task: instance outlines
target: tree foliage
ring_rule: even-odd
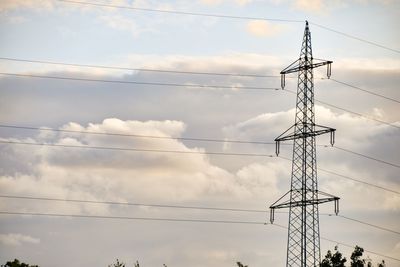
[[[31,265],[21,262],[17,259],[13,259],[15,260],[11,262],[11,261],[6,262],[6,264],[5,265],[1,265],[1,267],[40,267],[37,265]]]
[[[323,267],[345,267],[345,262],[347,262],[347,259],[341,255],[343,254],[339,252],[337,247],[336,245],[334,249],[335,253],[333,254],[329,249],[327,253],[327,254],[323,260],[322,261],[320,266]]]
[[[334,255],[329,249],[325,257],[322,261],[320,265],[320,267],[346,267],[345,262],[346,264],[347,260],[338,250],[338,248],[336,245],[334,249]],[[372,267],[374,266],[370,258],[363,258],[364,249],[358,246],[356,246],[350,257],[350,267]],[[376,266],[377,267],[386,267],[385,262],[383,259],[380,264],[379,262]]]

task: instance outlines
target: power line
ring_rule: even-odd
[[[117,5],[105,4],[89,2],[78,1],[66,0],[57,0],[61,2],[76,4],[94,6],[100,7],[115,8],[141,11],[161,13],[175,14],[184,15],[194,16],[211,17],[224,18],[229,19],[252,20],[262,20],[269,21],[297,23],[303,23],[304,21],[299,20],[283,19],[269,18],[261,17],[239,16],[230,15],[216,14],[202,13],[171,10],[153,9],[147,8],[143,8],[128,6]]]
[[[9,125],[0,124],[0,128],[7,128],[18,129],[31,130],[46,131],[67,133],[90,134],[96,135],[115,136],[142,138],[160,139],[171,140],[194,141],[206,142],[225,143],[255,144],[258,145],[275,145],[275,142],[252,141],[246,140],[240,140],[218,139],[206,138],[184,137],[170,137],[166,136],[144,135],[133,134],[113,133],[105,132],[89,131],[69,130],[49,128]],[[392,163],[360,153],[347,149],[335,146],[332,148],[335,148],[345,152],[379,162],[385,164],[400,168],[400,165]],[[333,146],[322,145],[318,145],[326,148],[330,148]],[[290,146],[292,144],[281,144]]]
[[[368,116],[362,114],[357,112],[352,111],[348,109],[343,108],[320,100],[314,99],[316,103],[317,102],[327,106],[340,110],[356,115],[360,117],[367,118],[365,119],[371,120],[377,122],[381,124],[384,124],[395,128],[400,129],[400,126],[395,125],[395,124],[384,121]],[[297,94],[296,92],[286,89],[282,91],[284,91],[293,94]]]
[[[58,217],[67,218],[76,218],[99,219],[103,219],[126,220],[133,220],[156,221],[182,222],[201,223],[207,223],[230,224],[265,225],[273,225],[282,228],[287,229],[287,227],[277,224],[276,223],[272,224],[266,222],[250,221],[242,221],[220,220],[198,219],[169,218],[151,217],[137,217],[115,216],[95,215],[73,214],[44,213],[30,212],[18,212],[4,211],[0,211],[0,215],[8,215],[31,216]],[[383,257],[397,261],[400,261],[399,259],[376,252],[369,250],[364,249],[364,251]],[[322,237],[321,239],[338,244],[353,248],[353,246],[337,241]]]
[[[88,200],[70,199],[60,198],[38,197],[26,196],[4,195],[0,195],[0,198],[11,199],[34,200],[44,201],[63,202],[90,204],[118,205],[131,206],[140,206],[160,208],[186,209],[193,210],[201,210],[222,211],[237,212],[260,213],[267,213],[267,210],[246,209],[228,208],[216,207],[194,206],[176,205],[154,204],[150,204],[134,202],[124,202],[108,201]],[[372,224],[367,222],[341,215],[337,215],[337,216],[347,220],[349,220],[375,228],[385,231],[400,235],[400,232],[387,228],[377,225]],[[336,216],[332,214],[321,214],[319,215]],[[287,212],[279,212],[282,213],[289,213]]]
[[[0,215],[12,215],[35,216],[57,217],[80,218],[103,219],[131,220],[157,221],[181,222],[207,223],[233,224],[242,224],[265,225],[269,224],[265,222],[245,221],[241,221],[219,220],[197,219],[170,218],[145,217],[138,217],[116,216],[95,215],[73,214],[65,214],[47,213],[25,212],[20,212],[0,211]]]
[[[394,193],[400,195],[400,192],[382,186],[367,182],[345,175],[329,170],[319,167],[318,166],[317,170],[320,171],[333,175],[349,180],[367,185],[373,187],[389,192]],[[284,157],[280,155],[279,158],[281,158],[291,162],[292,160],[288,158]]]
[[[346,37],[349,38],[357,40],[374,46],[387,50],[397,53],[400,53],[400,50],[394,49],[377,43],[360,38],[353,35],[342,32],[325,26],[312,22],[308,22],[311,24],[323,29],[333,32]]]
[[[385,231],[400,235],[400,232],[387,228],[377,225],[369,223],[356,219],[341,215],[336,215],[338,216],[347,220],[348,220],[362,224],[375,228]]]
[[[392,101],[398,103],[400,103],[400,101],[396,99],[380,94],[364,89],[354,85],[331,78],[329,79],[327,79],[335,82],[349,87],[366,93],[379,97]],[[326,78],[321,78],[324,79]]]
[[[45,146],[54,147],[74,148],[95,149],[111,150],[122,151],[147,152],[169,153],[188,154],[208,154],[212,155],[235,156],[248,156],[271,157],[269,158],[275,157],[274,155],[266,154],[237,153],[213,152],[191,151],[162,150],[143,149],[131,148],[115,147],[93,146],[68,145],[56,144],[36,143],[13,141],[8,141],[0,140],[0,143],[6,144],[19,145]],[[384,187],[374,184],[370,183],[348,176],[332,171],[324,169],[319,167],[318,170],[337,176],[350,180],[381,189],[390,192],[400,195],[400,192]],[[292,160],[282,156],[278,157],[290,161]],[[200,139],[204,141],[208,139]]]
[[[400,259],[399,258],[395,258],[387,255],[385,255],[381,253],[369,250],[363,248],[365,252],[366,252],[382,257],[393,260],[398,261],[400,261]],[[332,243],[338,244],[351,248],[355,249],[353,248],[355,247],[354,245],[350,245],[345,243],[330,239],[329,238],[321,237],[321,239],[328,241]]]
[[[43,75],[26,74],[8,73],[0,72],[0,75],[20,77],[38,78],[45,79],[68,80],[74,81],[95,82],[107,83],[130,84],[145,85],[164,86],[181,87],[204,88],[229,89],[240,90],[280,90],[280,88],[260,87],[235,86],[217,85],[192,84],[171,83],[153,82],[130,81],[114,80],[97,79],[85,78],[77,78],[57,76]]]
[[[119,70],[140,71],[147,72],[153,72],[168,73],[177,74],[200,75],[224,76],[252,77],[257,78],[276,78],[281,76],[279,75],[272,75],[252,74],[232,73],[210,72],[181,71],[177,70],[152,69],[150,68],[135,68],[115,66],[96,65],[90,64],[86,64],[70,63],[60,62],[41,60],[33,60],[14,58],[4,57],[0,57],[0,60],[14,61],[21,62],[37,63],[46,64],[65,66],[83,67],[94,68],[108,69]]]
[[[305,21],[301,20],[281,19],[260,17],[240,16],[217,14],[191,12],[171,10],[166,10],[145,8],[141,8],[129,6],[114,5],[89,2],[78,1],[68,0],[57,0],[60,2],[75,4],[101,7],[114,8],[151,12],[163,13],[183,15],[197,16],[208,17],[213,17],[230,19],[251,20],[260,20],[281,22],[298,23],[302,23]],[[397,53],[400,53],[400,50],[395,49],[379,44],[375,42],[369,41],[347,33],[336,30],[332,28],[328,27],[312,22],[309,23],[318,27],[352,39],[354,39],[371,45],[387,50]]]
[[[230,208],[213,207],[195,206],[172,205],[156,204],[152,204],[127,202],[105,201],[88,200],[70,199],[40,197],[20,196],[8,195],[0,195],[0,198],[16,199],[31,200],[52,201],[61,202],[86,203],[93,204],[119,205],[134,206],[142,206],[149,207],[164,208],[185,209],[204,210],[223,211],[242,212],[265,213],[268,211],[266,210],[244,209]]]
[[[135,148],[111,147],[99,146],[77,145],[54,144],[52,143],[36,143],[28,142],[12,141],[8,141],[0,140],[0,144],[24,145],[39,146],[58,147],[63,148],[72,148],[87,149],[110,150],[122,151],[143,152],[169,153],[184,154],[195,154],[210,155],[233,156],[238,156],[261,157],[268,157],[272,158],[276,156],[269,154],[240,153],[234,153],[216,152],[194,151],[170,150],[147,149]]]
[[[364,251],[369,253],[383,257],[389,259],[397,261],[400,261],[400,259],[385,255],[378,252],[373,251],[365,249],[364,250]],[[327,241],[338,244],[351,248],[352,248],[356,247],[354,245],[350,245],[339,241],[334,240],[321,236],[320,238]],[[279,224],[273,223],[275,224],[269,224],[280,228],[287,229],[285,230],[289,229],[285,226]]]
[[[352,151],[351,150],[336,146],[334,146],[334,148],[342,151],[356,155],[362,157],[375,161],[388,165],[398,168],[400,168],[400,165],[386,161],[373,157],[360,153]]]
[[[134,68],[114,66],[97,65],[89,64],[68,63],[43,60],[34,60],[15,58],[4,57],[0,57],[0,60],[4,60],[22,62],[46,64],[65,66],[83,67],[96,68],[107,69],[122,70],[139,71],[148,72],[171,73],[175,74],[196,75],[201,75],[224,76],[242,77],[265,78],[279,78],[281,75],[272,75],[252,74],[232,73],[210,72],[181,71],[177,70],[149,69],[151,68]],[[323,80],[330,80],[357,90],[395,102],[400,103],[400,101],[391,97],[390,97],[367,90],[351,84],[331,78],[330,79],[324,78],[317,78]],[[288,78],[297,78],[295,77],[285,77]]]
[[[400,195],[400,192],[381,186],[371,183],[363,181],[359,179],[354,178],[346,175],[340,174],[336,172],[328,170],[318,167],[318,170],[321,171],[346,179],[354,181],[360,183],[377,188],[390,192]]]
[[[195,141],[207,142],[226,143],[234,143],[251,144],[270,145],[274,145],[274,142],[252,141],[245,140],[217,139],[206,138],[184,137],[170,137],[166,136],[144,135],[134,134],[112,133],[108,132],[86,131],[71,130],[61,129],[47,128],[24,126],[10,125],[0,124],[0,128],[9,128],[18,129],[33,130],[46,131],[68,133],[88,134],[99,135],[114,136],[131,137],[140,138],[163,139],[172,140]]]

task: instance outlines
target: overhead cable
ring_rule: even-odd
[[[117,136],[126,137],[141,138],[160,139],[171,140],[194,141],[206,142],[225,143],[253,144],[258,145],[275,145],[275,142],[252,141],[248,140],[239,140],[223,139],[207,138],[185,137],[158,136],[152,135],[145,135],[122,133],[103,132],[93,131],[73,130],[38,127],[24,126],[10,125],[0,124],[0,128],[22,129],[27,130],[47,131],[54,132],[66,133],[87,134],[94,135]],[[380,163],[389,165],[400,168],[400,165],[386,161],[370,156],[341,147],[333,146],[333,147],[339,150],[372,160],[376,161]],[[331,148],[332,146],[324,145],[320,144],[319,146],[327,148]],[[284,145],[290,146],[293,144],[286,143],[281,144]]]
[[[141,152],[148,152],[165,153],[188,154],[216,155],[229,156],[238,156],[261,157],[271,157],[269,158],[275,157],[275,155],[269,154],[241,153],[233,153],[217,152],[195,151],[171,150],[148,149],[140,148],[135,148],[113,147],[98,146],[78,145],[57,144],[53,143],[38,143],[30,142],[14,141],[10,141],[0,140],[0,144],[24,145],[37,146],[46,146],[51,147],[70,148],[87,149],[110,150],[122,151]]]
[[[133,220],[156,221],[183,222],[200,223],[205,223],[228,224],[236,224],[259,225],[271,225],[282,228],[287,229],[287,227],[281,225],[275,224],[277,223],[271,224],[266,222],[252,221],[242,221],[220,220],[198,219],[169,218],[151,217],[135,217],[117,216],[95,215],[73,214],[46,213],[30,212],[0,211],[0,215],[7,215],[30,216],[55,217],[68,218],[84,218],[88,219],[127,220]],[[400,259],[389,256],[376,252],[369,250],[364,249],[364,251],[389,259],[397,261],[400,261]],[[341,242],[326,238],[322,237],[320,238],[327,241],[353,248],[354,246],[349,245]]]
[[[98,3],[88,2],[84,1],[66,0],[57,0],[60,2],[90,6],[104,7],[109,8],[114,8],[130,10],[144,11],[149,12],[164,13],[182,15],[198,16],[207,17],[213,17],[229,19],[252,20],[259,20],[280,22],[297,23],[303,23],[305,20],[280,19],[274,18],[259,17],[243,16],[239,16],[219,14],[202,13],[198,12],[192,12],[172,10],[152,9],[148,8],[144,8],[122,5],[117,5]],[[340,35],[366,43],[383,49],[397,53],[400,53],[400,50],[391,48],[365,39],[360,38],[356,36],[343,32],[334,29],[320,24],[315,23],[310,21],[309,23],[318,27],[325,30],[333,32]]]
[[[357,112],[352,111],[348,109],[343,108],[320,100],[314,99],[314,101],[330,107],[347,112],[357,116],[361,117],[377,122],[381,124],[384,124],[395,128],[400,129],[400,126],[396,125],[392,123],[374,118]],[[284,91],[293,94],[297,95],[297,93],[291,90],[287,89],[283,90]]]
[[[387,50],[397,53],[400,53],[400,50],[391,48],[377,43],[375,42],[369,41],[365,39],[360,38],[350,34],[336,30],[332,28],[327,27],[313,22],[309,21],[309,23],[323,29],[333,32],[346,37],[349,38],[357,40],[374,46]]]
[[[400,100],[395,99],[391,97],[390,97],[380,94],[364,89],[354,85],[331,78],[329,80],[333,81],[340,84],[347,86],[352,88],[369,94],[386,99],[397,103],[400,103]]]
[[[0,60],[14,61],[21,62],[35,63],[56,65],[65,66],[81,67],[94,68],[106,69],[119,70],[138,71],[145,72],[153,72],[168,73],[177,74],[200,75],[223,76],[253,77],[256,78],[277,78],[281,75],[271,75],[255,74],[233,73],[211,72],[182,71],[180,70],[155,69],[151,68],[136,68],[116,66],[110,66],[100,65],[86,64],[70,63],[60,62],[41,60],[31,60],[25,59],[4,57],[0,57]]]
[[[253,74],[233,73],[211,72],[182,71],[178,70],[151,69],[149,68],[136,68],[113,66],[98,65],[88,64],[68,63],[43,60],[34,60],[15,58],[4,57],[0,57],[0,60],[23,62],[58,65],[63,66],[85,67],[94,68],[108,69],[119,70],[140,71],[145,72],[155,72],[175,74],[203,75],[222,76],[244,77],[261,78],[280,78],[280,75],[273,75]],[[394,98],[373,92],[359,87],[336,79],[330,78],[329,79],[320,77],[322,78],[316,78],[314,79],[326,80],[330,80],[356,90],[372,95],[379,97],[398,103],[400,103],[400,101]],[[295,78],[297,77],[288,76],[287,78]]]
[[[96,215],[74,214],[67,214],[49,213],[27,212],[0,211],[0,215],[12,215],[35,216],[57,217],[78,218],[104,219],[129,220],[133,220],[156,221],[182,222],[207,223],[233,224],[243,224],[264,225],[269,224],[265,222],[245,221],[240,221],[220,220],[198,219],[171,218],[147,217],[139,217],[117,216]]]
[[[280,88],[262,87],[255,87],[241,86],[229,85],[231,86],[223,85],[215,85],[193,84],[172,83],[152,82],[133,81],[117,80],[111,80],[101,79],[69,77],[48,75],[23,74],[13,73],[8,73],[0,72],[0,75],[20,77],[38,78],[45,79],[68,80],[74,81],[93,82],[107,83],[130,84],[144,85],[163,86],[180,87],[203,88],[230,89],[233,90],[280,90]]]
[[[46,131],[66,133],[88,134],[95,135],[116,136],[129,137],[140,138],[163,139],[171,140],[194,141],[208,142],[225,143],[235,143],[252,144],[269,145],[273,145],[276,143],[274,142],[253,141],[243,140],[221,139],[204,138],[186,137],[181,137],[159,136],[151,135],[129,134],[108,132],[88,131],[74,130],[60,129],[39,127],[21,126],[0,124],[0,128],[5,128],[20,129],[31,130]]]
[[[74,199],[42,197],[27,196],[5,195],[0,195],[0,198],[9,199],[35,200],[43,201],[64,202],[87,204],[119,205],[128,206],[138,206],[160,208],[184,209],[195,210],[220,211],[237,212],[260,213],[267,213],[267,210],[247,209],[230,208],[222,207],[193,206],[180,205],[152,204],[145,203],[131,202],[103,201],[95,200],[86,200]],[[400,232],[388,228],[373,224],[360,220],[341,215],[327,214],[324,213],[319,215],[336,216],[348,220],[362,224],[385,231],[400,235]],[[281,213],[289,213],[287,212],[278,212]]]
[[[393,258],[395,257],[385,255],[381,253],[370,250],[364,249],[364,251],[369,253],[383,257],[389,259],[397,261],[400,261],[400,258]],[[350,248],[354,248],[355,246],[356,245],[351,245],[338,241],[334,240],[321,236],[320,238],[322,239],[333,243],[342,245]],[[288,228],[285,226],[275,223],[271,224],[270,225],[285,229],[287,230]]]
[[[320,171],[333,175],[349,180],[367,185],[373,187],[389,192],[394,193],[400,195],[400,192],[392,189],[375,184],[371,183],[345,175],[338,173],[334,171],[329,170],[319,167],[318,166],[317,170]],[[286,160],[292,162],[292,160],[286,157],[279,155],[279,158],[285,159]]]
[[[385,231],[390,232],[395,234],[400,235],[400,232],[398,231],[393,230],[388,228],[373,224],[365,222],[365,221],[360,220],[352,218],[345,216],[339,214],[338,216],[347,220],[348,220],[362,224],[375,228]]]
[[[230,15],[216,14],[205,13],[191,12],[172,10],[157,9],[143,8],[136,7],[123,5],[118,5],[106,4],[90,2],[82,1],[62,0],[58,0],[58,1],[66,3],[93,6],[111,8],[115,8],[131,10],[143,11],[150,12],[163,13],[194,16],[211,17],[224,18],[229,19],[252,20],[259,20],[272,21],[281,22],[300,23],[305,22],[301,20],[283,19],[271,18],[261,17],[239,16]]]
[[[388,165],[398,168],[400,168],[400,165],[398,164],[393,163],[379,159],[375,157],[373,157],[357,152],[347,149],[338,146],[334,146],[334,148],[342,151],[356,155],[362,157],[375,161]]]

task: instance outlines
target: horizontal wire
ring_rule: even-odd
[[[225,143],[236,143],[251,144],[270,145],[274,145],[275,142],[251,141],[243,140],[236,140],[226,139],[228,140],[220,139],[201,138],[187,137],[177,137],[159,136],[149,135],[129,134],[117,133],[88,131],[70,130],[50,128],[24,126],[10,125],[0,124],[0,128],[9,128],[18,129],[33,130],[46,131],[68,133],[89,134],[98,135],[115,136],[130,137],[141,138],[162,139],[173,140],[196,141],[208,142]],[[289,143],[285,145],[290,145]]]
[[[156,136],[152,135],[142,135],[132,134],[112,133],[91,131],[67,130],[50,128],[46,128],[25,126],[10,125],[0,124],[0,128],[9,128],[16,129],[33,130],[46,131],[67,133],[90,134],[96,135],[117,136],[127,137],[142,138],[160,139],[171,140],[196,141],[206,142],[225,143],[255,144],[258,145],[275,145],[275,142],[250,141],[246,140],[213,139],[207,138],[181,137]],[[356,152],[351,150],[336,146],[332,147],[339,150],[372,160],[395,167],[400,168],[400,165],[382,160],[377,158]],[[330,148],[333,146],[324,145],[321,144],[320,147]],[[291,144],[281,143],[284,145],[291,146]]]
[[[162,13],[175,14],[184,15],[197,16],[210,17],[214,17],[230,19],[253,20],[264,20],[269,21],[299,23],[305,22],[300,20],[282,19],[270,18],[260,17],[238,16],[231,15],[215,14],[191,12],[172,10],[153,9],[147,8],[143,8],[128,6],[117,5],[105,4],[89,2],[80,1],[64,0],[57,0],[60,2],[75,4],[95,6],[101,7],[114,8],[142,11]]]
[[[400,53],[400,50],[394,49],[377,43],[360,38],[353,35],[342,32],[325,26],[309,21],[309,23],[323,29],[333,32],[346,37],[349,38],[357,40],[374,46],[387,50],[398,53]]]
[[[393,98],[380,94],[364,89],[354,85],[352,85],[348,83],[331,78],[327,79],[335,82],[352,88],[366,93],[369,94],[386,99],[397,103],[400,103],[400,100]],[[325,79],[324,77],[323,79]]]
[[[29,200],[53,201],[60,202],[86,203],[93,204],[117,205],[136,206],[154,207],[159,208],[164,208],[185,209],[206,210],[223,211],[242,212],[265,213],[268,211],[266,210],[244,209],[230,208],[213,207],[195,206],[172,205],[156,204],[137,203],[129,202],[104,201],[87,200],[55,198],[41,197],[21,196],[7,195],[0,195],[0,198],[18,199]]]
[[[159,204],[136,203],[130,202],[104,201],[88,200],[70,199],[60,198],[38,197],[26,196],[4,195],[0,195],[0,198],[11,199],[34,200],[44,201],[65,202],[92,204],[114,205],[135,206],[153,207],[160,208],[187,209],[192,210],[201,210],[222,211],[237,212],[260,213],[267,213],[269,210],[244,209],[230,208],[215,207],[197,206],[171,205]],[[400,235],[400,232],[384,227],[356,219],[341,215],[337,215],[338,217],[365,225],[385,231]],[[328,216],[336,216],[335,214],[324,213],[319,215]],[[281,213],[286,214],[289,212],[279,211],[275,211],[275,213]]]
[[[228,156],[239,156],[262,157],[268,157],[272,158],[276,155],[268,154],[243,153],[236,153],[214,152],[191,151],[171,150],[166,150],[148,149],[134,148],[112,147],[98,146],[76,145],[66,145],[62,144],[44,143],[21,142],[19,141],[8,141],[0,140],[0,144],[24,145],[39,146],[57,147],[66,148],[92,149],[107,150],[128,151],[137,152],[147,152],[166,153],[189,154],[215,155]]]
[[[161,139],[172,140],[195,141],[207,142],[224,143],[235,143],[246,144],[269,145],[275,145],[275,142],[252,141],[246,140],[213,139],[209,138],[180,137],[157,136],[151,135],[142,135],[132,134],[114,133],[90,131],[69,130],[49,128],[11,125],[0,124],[0,128],[9,128],[16,129],[33,130],[46,131],[67,133],[90,134],[96,135],[117,136],[127,137],[142,138]],[[400,165],[389,162],[376,158],[337,146],[332,147],[339,150],[372,160],[385,164],[400,168]],[[320,147],[330,148],[333,146],[324,145],[321,144]],[[281,143],[284,145],[291,146],[291,144]]]
[[[212,152],[190,151],[161,150],[142,149],[130,148],[111,147],[95,146],[81,146],[56,144],[36,143],[25,142],[7,141],[0,140],[0,144],[24,145],[41,146],[57,147],[66,148],[74,148],[95,149],[112,150],[123,151],[146,152],[170,153],[185,154],[199,154],[229,156],[248,156],[267,157],[271,158],[276,157],[275,155],[267,154],[236,153]],[[400,194],[400,192],[384,187],[357,179],[341,174],[318,167],[318,170],[341,177],[350,180],[381,189],[390,192],[397,194]],[[277,157],[284,159],[291,162],[291,159],[281,156]]]
[[[373,224],[367,222],[352,218],[338,214],[337,216],[345,219],[348,220],[362,224],[375,228],[385,231],[390,232],[395,234],[400,235],[400,231],[396,231],[388,228]]]
[[[381,253],[370,250],[364,249],[364,251],[375,255],[383,257],[389,259],[397,261],[400,261],[400,258],[395,258],[391,256],[385,255]],[[325,240],[334,243],[342,245],[350,248],[354,248],[355,246],[356,245],[351,245],[338,241],[334,240],[321,236],[319,237],[323,240]],[[274,226],[288,230],[288,227],[278,224],[274,223],[269,225]]]
[[[8,215],[31,216],[59,217],[68,218],[77,218],[104,219],[127,220],[133,220],[156,221],[183,222],[200,223],[208,223],[231,224],[236,224],[259,225],[273,225],[282,228],[287,229],[287,227],[275,223],[273,224],[265,222],[251,221],[241,221],[219,220],[197,219],[166,218],[148,217],[134,217],[116,216],[94,215],[72,214],[45,213],[27,212],[18,212],[4,211],[0,211],[0,215]],[[400,261],[399,259],[376,252],[369,250],[364,249],[364,251],[386,258],[398,261]],[[321,239],[353,248],[354,246],[349,245],[341,242],[326,238],[321,236]]]
[[[165,10],[157,9],[143,8],[128,6],[116,5],[97,3],[81,1],[65,0],[57,0],[60,2],[75,4],[95,6],[101,7],[114,8],[142,11],[150,12],[165,13],[183,15],[197,16],[210,17],[224,18],[229,19],[252,20],[260,20],[282,22],[298,23],[302,23],[305,21],[301,20],[281,19],[260,17],[240,16],[217,14],[203,13],[182,11],[172,10]],[[309,21],[309,23],[318,27],[335,33],[340,35],[366,43],[383,49],[398,53],[400,53],[400,50],[395,49],[379,44],[375,42],[369,41],[344,32],[339,31],[332,28],[328,27]]]
[[[365,253],[366,252],[367,252],[381,257],[397,261],[400,261],[400,259],[399,258],[395,258],[391,256],[385,255],[381,253],[369,250],[363,248]],[[341,242],[327,238],[321,236],[321,239],[328,241],[332,243],[339,244],[347,247],[352,248],[354,249],[355,247],[356,246],[352,245]]]
[[[145,217],[137,217],[117,216],[95,215],[73,214],[44,213],[28,212],[18,212],[4,211],[0,211],[0,215],[12,215],[35,216],[59,217],[80,218],[104,219],[130,220],[134,220],[157,221],[183,222],[207,223],[235,224],[242,224],[265,225],[270,224],[265,222],[245,221],[241,221],[219,220],[197,219],[170,218]]]
[[[400,165],[386,161],[373,157],[357,152],[351,150],[336,146],[332,146],[336,149],[339,150],[352,154],[369,159],[375,161],[388,165],[398,168],[400,168]]]
[[[182,71],[176,70],[153,69],[147,68],[136,68],[113,66],[98,65],[86,64],[70,63],[60,62],[41,60],[33,60],[14,58],[4,57],[0,57],[0,60],[14,61],[21,62],[37,63],[46,64],[66,66],[82,67],[95,68],[107,69],[136,71],[151,72],[170,73],[177,74],[200,75],[223,76],[251,77],[258,78],[273,78],[280,77],[280,75],[273,75],[251,74],[231,73],[209,72]]]
[[[320,171],[333,175],[349,180],[367,185],[373,187],[389,192],[394,193],[400,195],[400,192],[382,186],[367,182],[345,175],[329,170],[319,167],[317,167],[317,170]],[[279,155],[278,157],[286,160],[292,162],[292,160],[286,157]]]
[[[209,72],[182,71],[176,70],[151,69],[147,68],[135,68],[112,66],[86,64],[70,63],[60,62],[41,60],[34,60],[14,58],[4,57],[0,57],[0,60],[4,60],[22,62],[36,63],[57,65],[66,66],[84,67],[95,68],[109,69],[120,70],[126,70],[135,71],[152,72],[169,73],[178,74],[201,75],[224,76],[250,77],[257,78],[278,78],[282,76],[278,75],[271,75],[251,74],[231,73]],[[391,97],[390,97],[367,90],[351,84],[331,78],[318,78],[314,77],[314,79],[326,80],[330,80],[335,82],[366,93],[389,100],[400,103],[400,101]],[[288,76],[287,78],[295,78],[297,77]]]
[[[189,84],[173,83],[151,82],[130,81],[114,80],[97,79],[85,78],[77,78],[58,76],[42,75],[26,74],[10,73],[0,72],[0,75],[19,77],[23,77],[47,79],[66,80],[76,81],[93,82],[109,83],[130,84],[146,85],[161,86],[184,87],[201,88],[210,88],[223,89],[246,90],[280,90],[280,88],[262,87],[233,86],[219,85]]]
[[[392,123],[385,121],[380,120],[366,115],[343,108],[320,100],[315,99],[314,101],[330,107],[344,111],[367,119],[370,120],[377,122],[381,124],[384,124],[395,128],[400,129],[400,126],[398,126]],[[297,95],[297,93],[291,90],[287,89],[283,90],[284,91],[293,94]]]

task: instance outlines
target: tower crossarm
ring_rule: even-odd
[[[335,137],[335,133],[336,129],[329,127],[319,125],[315,124],[305,123],[296,123],[279,136],[274,140],[276,143],[276,154],[278,157],[280,150],[280,142],[283,141],[293,140],[303,138],[313,137],[324,134],[329,133],[331,134],[330,141],[330,142],[332,146],[334,145]],[[309,129],[305,131],[295,132],[295,130],[300,124],[303,126],[302,129]]]
[[[311,60],[310,60],[306,58],[300,58],[294,62],[280,72],[281,76],[281,88],[284,89],[285,85],[285,75],[288,74],[297,72],[304,71],[327,65],[327,75],[328,79],[330,78],[331,74],[331,64],[334,62],[329,60],[324,60],[311,58]],[[315,63],[303,64],[305,62],[313,62],[314,60],[318,61],[320,61]]]
[[[291,208],[307,206],[312,205],[317,205],[325,203],[334,201],[334,211],[336,215],[339,213],[339,202],[340,198],[336,196],[317,190],[313,191],[311,190],[298,189],[294,190],[290,190],[269,207],[270,209],[270,220],[272,224],[274,221],[274,213],[275,209]],[[316,193],[317,198],[294,201],[290,199],[285,199],[289,196],[294,193],[301,193],[305,191],[311,193]]]

